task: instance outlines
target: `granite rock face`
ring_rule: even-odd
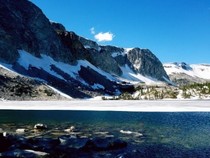
[[[127,50],[123,48],[112,46],[101,46],[94,44],[91,40],[84,39],[80,40],[83,45],[85,45],[91,55],[91,59],[94,65],[96,65],[102,69],[103,70],[113,74],[121,76],[122,72],[120,68],[122,66],[128,65],[135,73],[139,73],[147,77],[151,77],[161,81],[165,81],[165,79],[163,78],[169,79],[168,75],[166,73],[162,64],[158,58],[148,49],[145,49],[135,48]],[[102,58],[105,60],[100,60]]]
[[[164,77],[168,79],[168,75],[166,73],[162,64],[159,60],[150,50],[146,49],[135,48],[129,51],[128,52],[127,57],[131,64],[134,70],[138,73],[143,74],[141,75],[152,77],[158,80],[164,81]]]
[[[73,32],[66,31],[65,29],[59,29],[63,27],[62,26],[61,24],[52,24],[55,30],[63,43],[72,53],[75,59],[80,60],[86,60],[88,61],[95,66],[107,72],[112,74],[121,75],[122,73],[119,67],[118,68],[118,63],[112,58],[111,53],[112,51],[117,50],[122,50],[122,48],[118,48],[113,46],[101,46],[99,45],[95,42],[84,38],[79,36]]]
[[[50,56],[57,60],[61,60],[65,62],[70,63],[73,61],[73,57],[70,51],[65,47],[57,36],[56,32],[55,32],[46,16],[42,12],[39,8],[29,1],[25,0],[19,0],[18,3],[14,0],[0,0],[1,5],[0,8],[0,21],[1,19],[0,28],[0,60],[7,63],[11,63],[15,62],[18,57],[18,53],[17,50],[24,50],[38,57],[42,54],[45,54]]]
[[[165,81],[165,79],[163,78],[169,79],[168,75],[166,73],[162,64],[158,58],[148,49],[133,48],[133,49],[128,50],[128,51],[123,48],[112,46],[100,46],[94,43],[93,41],[89,40],[83,38],[83,39],[79,41],[84,45],[85,45],[90,54],[92,63],[100,68],[105,71],[119,76],[123,74],[120,68],[122,66],[128,65],[135,73],[139,73],[147,77],[151,77],[161,81]],[[113,55],[113,54],[117,54],[118,55]]]

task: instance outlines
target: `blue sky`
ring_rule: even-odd
[[[42,9],[42,10],[49,19],[63,24],[67,29],[87,38],[96,41],[103,45],[112,45],[129,48],[132,47],[148,48],[163,62],[179,62],[183,61],[189,63],[210,63],[210,0],[118,0],[52,0],[48,1],[44,0],[30,0],[35,4]]]

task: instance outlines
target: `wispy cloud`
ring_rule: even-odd
[[[113,33],[109,32],[102,32],[96,33],[95,28],[94,27],[90,28],[90,33],[95,36],[93,37],[99,42],[107,42],[112,41],[115,36]]]
[[[95,34],[95,28],[93,26],[90,30],[91,34],[95,35],[93,34]]]

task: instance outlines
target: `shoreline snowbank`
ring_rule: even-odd
[[[132,101],[122,100],[114,101],[92,100],[75,100],[71,101],[1,101],[0,104],[0,110],[69,110],[92,111],[115,111],[136,112],[210,112],[210,100],[172,100],[150,101]]]

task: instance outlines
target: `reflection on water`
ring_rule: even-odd
[[[189,149],[198,148],[210,148],[210,113],[206,112],[198,113],[200,112],[186,113],[170,113],[134,112],[107,112],[85,111],[38,111],[4,110],[0,110],[0,128],[8,132],[14,132],[18,128],[26,128],[30,132],[26,132],[25,135],[35,134],[32,132],[34,124],[41,122],[47,124],[50,131],[47,136],[60,135],[65,134],[64,129],[74,126],[76,127],[78,135],[91,137],[104,135],[122,138],[127,141],[132,145],[136,146],[144,144],[161,144],[181,146]]]

